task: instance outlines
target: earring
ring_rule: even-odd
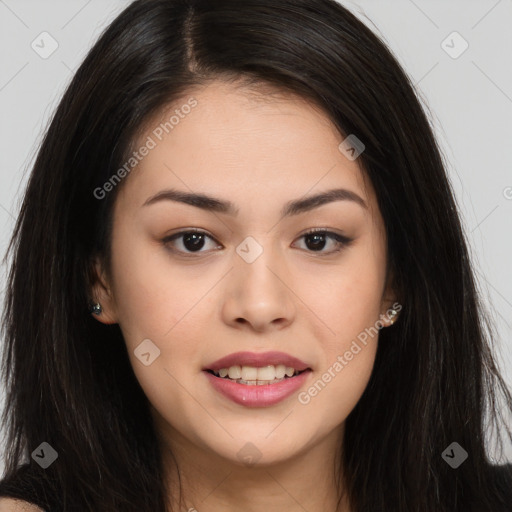
[[[393,324],[396,320],[397,319],[398,311],[393,308],[394,309],[391,309],[389,313],[389,317],[390,325],[394,325]]]
[[[101,303],[94,303],[90,305],[89,312],[94,314],[99,315],[102,313],[102,308],[100,304]]]

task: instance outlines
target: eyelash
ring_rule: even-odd
[[[299,238],[304,238],[311,235],[319,234],[335,240],[338,245],[336,249],[328,252],[318,251],[308,251],[306,252],[317,253],[321,256],[328,256],[339,252],[350,245],[353,241],[353,239],[343,236],[331,231],[321,228],[316,228],[301,235]],[[216,240],[206,232],[198,229],[191,228],[187,230],[176,233],[163,239],[161,242],[173,252],[176,252],[187,257],[195,257],[205,251],[187,252],[168,247],[169,243],[187,234],[200,234],[212,239],[216,242]]]

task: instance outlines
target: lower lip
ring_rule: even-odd
[[[311,372],[311,370],[306,370],[299,374],[291,378],[287,378],[275,384],[253,385],[240,384],[226,378],[220,378],[206,371],[203,372],[206,376],[213,387],[220,393],[234,402],[249,407],[266,407],[276,404],[285,399],[301,388]]]

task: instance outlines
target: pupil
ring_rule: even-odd
[[[187,250],[201,249],[204,243],[203,235],[198,233],[189,233],[182,238],[184,238],[183,242]],[[192,244],[189,243],[190,240],[194,240]]]
[[[309,243],[308,245],[307,241],[309,239],[315,239],[317,243],[318,242],[318,238],[325,239],[325,235],[323,234],[315,234],[311,235],[308,235],[306,238],[306,246],[307,244],[308,248],[311,248]],[[322,250],[325,245],[325,240],[320,241],[321,247],[315,246],[313,243],[313,249],[318,249]]]

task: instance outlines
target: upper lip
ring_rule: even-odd
[[[277,365],[281,364],[299,371],[302,371],[310,368],[308,364],[297,358],[283,352],[275,351],[261,353],[247,352],[236,352],[219,359],[203,368],[203,370],[213,370],[217,371],[224,368],[228,368],[232,366],[243,366],[262,367],[270,365]]]

